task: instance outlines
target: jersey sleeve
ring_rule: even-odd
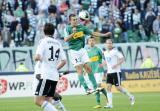
[[[42,39],[39,43],[39,44],[36,51],[36,55],[41,55],[39,56],[43,57],[43,54],[45,49],[45,45],[43,40]]]
[[[123,58],[123,56],[121,52],[117,50],[115,52],[117,56],[119,59]]]
[[[68,37],[69,35],[69,31],[67,26],[64,31],[64,38]]]
[[[92,33],[92,31],[88,28],[85,26],[83,26],[84,29],[84,33],[87,35],[91,35]]]
[[[101,49],[99,48],[98,47],[98,51],[100,58],[101,61],[104,57],[104,56]]]

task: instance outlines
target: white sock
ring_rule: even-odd
[[[58,101],[53,100],[50,102],[54,105],[57,105],[59,103],[59,99]]]
[[[128,90],[124,88],[123,87],[121,92],[129,97],[129,98],[132,97],[132,96]]]
[[[42,107],[44,111],[58,111],[52,104],[46,101],[45,100],[41,106],[41,109]]]
[[[62,110],[65,111],[66,111],[66,110],[62,102],[59,100],[59,103],[58,103]]]
[[[51,104],[52,103],[54,105],[58,105],[58,107],[62,109],[63,111],[67,111],[66,110],[63,104],[60,100],[54,101],[56,100],[52,100]]]
[[[108,104],[111,105],[112,105],[112,92],[108,92],[107,90],[107,92]]]

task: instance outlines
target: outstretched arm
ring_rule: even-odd
[[[111,32],[103,33],[105,34],[97,32],[92,32],[93,37],[94,36],[101,37],[109,37],[113,34]]]
[[[73,38],[74,33],[71,34],[67,37],[64,38],[65,43],[66,42]]]

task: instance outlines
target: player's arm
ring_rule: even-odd
[[[63,49],[61,45],[60,47],[60,56],[59,54],[60,60],[61,60],[57,66],[57,70],[59,70],[65,65],[67,60]]]
[[[41,57],[40,54],[36,54],[34,57],[34,60],[37,61],[41,61]]]
[[[109,37],[113,34],[110,32],[109,32],[102,34],[104,33],[95,32],[91,32],[90,28],[89,30],[88,27],[84,26],[84,30],[85,34],[90,35],[97,37]]]
[[[76,31],[76,28],[71,29],[73,30],[73,33],[71,34],[67,33],[70,32],[66,29],[64,33],[65,37],[64,38],[65,43],[66,42],[72,39]]]
[[[74,33],[71,34],[64,38],[65,43],[66,42],[73,38]]]
[[[34,55],[34,60],[37,61],[41,61],[42,59],[44,49],[44,45],[45,46],[43,41],[40,41],[40,42],[37,48],[35,56]]]
[[[107,65],[106,61],[105,61],[101,64],[99,64],[99,67],[103,67],[103,66]]]
[[[109,37],[113,34],[111,32],[103,33],[105,34],[97,32],[92,32],[92,35],[98,37]]]
[[[112,69],[113,67],[113,69],[121,65],[125,60],[122,54],[118,51],[116,53],[118,54],[116,54],[118,58],[117,63],[118,64],[113,65]]]
[[[57,66],[57,70],[59,70],[66,64],[66,60],[61,60],[59,64]]]

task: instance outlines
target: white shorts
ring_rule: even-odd
[[[84,64],[90,61],[89,56],[88,58],[88,54],[86,50],[87,49],[82,48],[81,49],[77,51],[75,50],[69,50],[69,54],[71,62],[72,63],[74,67],[81,64]]]
[[[100,73],[95,73],[94,76],[96,80],[97,84],[101,84],[103,79],[104,73],[102,72]]]

